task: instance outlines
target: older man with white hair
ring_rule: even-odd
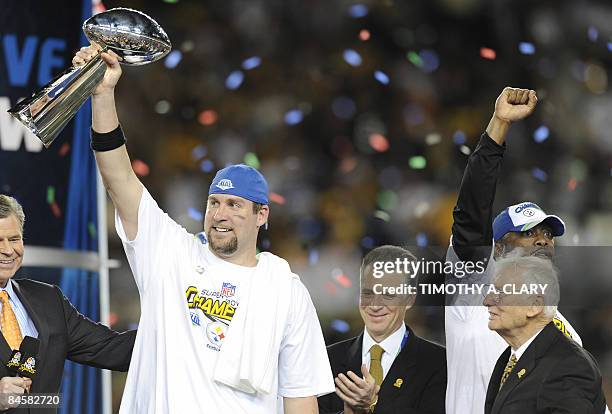
[[[519,256],[497,260],[493,284],[496,292],[486,295],[484,303],[489,313],[488,327],[499,334],[509,346],[498,359],[489,383],[486,397],[485,414],[535,413],[604,413],[606,409],[605,398],[601,387],[602,377],[596,362],[592,355],[561,332],[553,323],[560,297],[557,272],[549,260],[531,256]]]

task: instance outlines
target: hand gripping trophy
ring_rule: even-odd
[[[159,60],[171,51],[171,43],[166,33],[154,20],[142,12],[125,8],[115,8],[93,16],[84,22],[83,31],[88,39],[103,47],[99,54],[85,65],[71,67],[30,97],[23,100],[9,110],[10,114],[20,121],[42,141],[44,146],[48,148],[104,77],[106,66],[100,56],[101,52],[111,50],[117,54],[122,64],[138,66]]]

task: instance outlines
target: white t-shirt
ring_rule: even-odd
[[[278,369],[273,388],[278,391],[268,394],[248,394],[213,381],[213,373],[221,346],[236,309],[240,306],[241,285],[245,279],[253,276],[256,267],[239,266],[220,259],[210,252],[207,244],[181,227],[160,209],[148,192],[144,189],[138,212],[138,232],[134,241],[128,241],[119,218],[116,213],[116,229],[123,243],[140,294],[141,315],[132,358],[119,413],[221,413],[268,414],[276,412],[282,407],[282,397],[299,397],[316,396],[334,391],[333,381],[317,315],[307,290],[297,278],[293,280],[291,290],[291,305],[280,348]],[[275,295],[274,286],[270,286],[270,296]],[[257,311],[255,306],[248,311]]]
[[[493,370],[498,359],[508,346],[501,336],[488,328],[489,313],[484,305],[480,305],[484,299],[484,295],[474,295],[454,298],[457,305],[445,307],[445,325],[447,369],[446,414],[483,413],[485,408],[486,393]],[[483,273],[479,274],[474,273],[460,279],[452,278],[455,283],[490,283],[495,271],[495,262],[491,256]],[[582,345],[581,339],[573,328],[560,312],[556,312],[555,323],[563,323],[573,340]],[[456,262],[460,261],[451,244],[448,250],[446,261]],[[470,302],[471,306],[464,306]]]

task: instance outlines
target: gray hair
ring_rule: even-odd
[[[0,219],[7,218],[13,215],[16,217],[19,223],[21,232],[23,234],[25,219],[25,215],[22,207],[16,199],[8,195],[0,194]]]
[[[560,289],[557,270],[550,260],[532,256],[521,256],[518,251],[517,253],[501,259],[497,260],[495,264],[496,268],[496,273],[500,273],[506,270],[510,270],[523,278],[523,283],[528,284],[532,284],[547,285],[546,289],[544,293],[544,316],[552,319],[555,316],[560,299]]]

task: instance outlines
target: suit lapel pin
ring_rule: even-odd
[[[396,379],[394,384],[393,385],[394,387],[399,388],[401,387],[403,383],[403,379],[399,378],[397,379]]]
[[[524,368],[520,370],[517,374],[518,378],[520,379],[526,374],[526,370]]]

